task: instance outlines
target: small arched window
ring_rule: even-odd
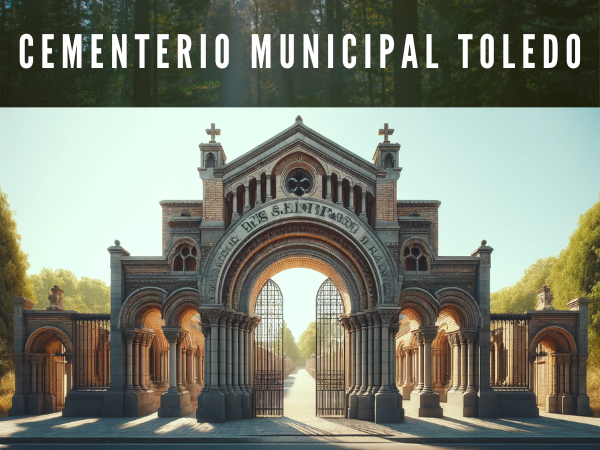
[[[411,272],[429,272],[429,261],[426,253],[421,245],[416,243],[405,246],[403,253],[403,263],[404,271]]]
[[[197,250],[195,247],[188,245],[182,245],[179,249],[177,254],[174,259],[173,266],[173,271],[182,272],[196,272],[197,264]]]
[[[394,160],[392,154],[387,154],[384,161],[384,168],[393,168],[394,166]]]
[[[209,153],[206,159],[206,167],[209,168],[215,168],[215,164],[216,166],[214,155],[211,153]]]

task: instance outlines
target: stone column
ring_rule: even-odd
[[[360,313],[356,315],[360,322],[361,330],[361,351],[362,355],[361,359],[362,365],[361,374],[362,372],[361,388],[360,393],[365,396],[368,392],[368,363],[369,359],[368,354],[368,320],[365,313]]]
[[[244,213],[249,210],[250,210],[251,207],[250,202],[250,196],[249,185],[248,183],[244,185],[245,189],[245,193],[244,200],[245,200],[244,205]]]
[[[456,334],[448,334],[448,340],[451,346],[452,353],[451,357],[452,369],[451,380],[452,378],[452,385],[449,392],[456,392],[458,389],[460,384],[459,377],[460,373],[459,370],[459,359],[458,354],[459,340]]]
[[[255,206],[258,206],[262,204],[261,192],[262,192],[261,178],[260,175],[257,179],[256,191]]]
[[[343,180],[339,177],[338,176],[337,191],[338,189],[337,203],[338,205],[343,206],[343,188],[342,183],[343,185]]]
[[[385,370],[382,366],[382,360],[383,353],[382,340],[386,340],[386,336],[382,336],[382,328],[380,314],[377,312],[372,313],[373,325],[374,346],[373,349],[373,365],[374,369],[373,380],[373,392],[376,393],[382,388],[382,372]],[[395,361],[388,361],[388,367],[395,363]],[[389,380],[389,384],[395,384],[395,379]],[[391,349],[392,344],[388,343],[388,349]]]
[[[186,380],[188,385],[196,384],[195,377],[194,363],[195,357],[195,348],[188,348],[186,354]]]
[[[183,386],[184,381],[183,368],[184,363],[183,360],[183,356],[184,334],[180,332],[176,346],[176,358],[177,362],[176,369],[176,382],[178,387],[182,392],[184,389],[184,384]]]
[[[465,394],[475,394],[476,390],[474,384],[474,343],[477,336],[477,331],[473,330],[474,331],[466,331],[462,334],[467,343],[467,384]]]
[[[30,395],[37,395],[38,391],[37,390],[37,356],[29,356],[30,360],[31,382],[31,390]]]
[[[267,173],[266,176],[266,201],[268,201],[272,200],[271,185],[272,185],[271,178],[271,173]]]
[[[368,323],[367,335],[368,337],[368,348],[367,352],[368,358],[368,381],[367,394],[374,394],[373,384],[374,380],[374,323],[373,312],[369,311],[365,312]]]
[[[142,338],[141,347],[141,359],[140,382],[140,387],[145,390],[149,389],[148,382],[148,378],[149,374],[146,367],[147,357],[151,343],[155,335],[143,334]]]
[[[424,374],[422,394],[433,394],[432,383],[432,358],[431,345],[437,336],[437,329],[433,329],[427,330],[421,333],[423,344],[423,363],[422,365]]]
[[[134,339],[134,334],[133,330],[124,331],[124,335],[126,343],[127,361],[127,365],[126,370],[127,374],[126,379],[126,385],[125,390],[133,390],[133,348],[132,344]]]
[[[227,387],[227,332],[226,328],[227,320],[229,316],[229,312],[223,311],[222,315],[219,318],[219,327],[218,350],[218,358],[215,360],[218,361],[218,385],[220,390],[225,394],[228,392]]]
[[[236,312],[233,318],[231,327],[232,339],[232,383],[233,391],[238,394],[242,393],[239,383],[239,352],[240,354],[239,346],[240,342],[239,341],[239,326],[242,319],[242,312]]]
[[[414,365],[413,358],[413,350],[409,350],[407,353],[407,357],[406,376],[406,383],[409,387],[413,382]]]
[[[168,392],[173,393],[178,393],[176,376],[177,368],[176,369],[177,361],[177,343],[179,332],[165,332],[165,337],[169,343],[169,356],[170,376],[169,378],[170,384]]]
[[[332,201],[332,193],[331,186],[332,188],[331,178],[331,174],[327,174],[326,177],[326,200],[328,201]]]
[[[227,392],[232,393],[234,392],[233,385],[232,386],[233,378],[233,350],[232,346],[233,342],[232,333],[232,324],[234,317],[233,311],[229,311],[226,323],[226,380]]]
[[[355,331],[354,336],[355,343],[354,350],[355,358],[354,356],[355,370],[355,385],[354,394],[359,394],[362,384],[362,337],[360,321],[356,315],[352,315],[351,318],[353,326]]]
[[[418,345],[417,368],[417,374],[418,378],[416,387],[414,391],[419,392],[423,389],[424,381],[424,369],[423,365],[424,359],[424,342],[423,337],[421,332],[415,333]]]
[[[237,221],[235,220],[239,219],[240,215],[238,211],[237,190],[237,188],[234,188],[233,192],[232,207],[232,221]]]
[[[140,380],[139,376],[140,372],[139,368],[140,364],[140,345],[142,338],[142,334],[137,331],[134,332],[133,351],[133,385],[135,390],[139,390],[140,388],[139,382]]]
[[[42,355],[38,355],[37,358],[37,378],[36,376],[37,384],[37,394],[42,397],[44,390],[43,375],[43,371],[44,361],[45,357]]]
[[[349,204],[347,209],[352,212],[355,212],[354,203],[354,185],[352,184],[350,184],[349,189]]]
[[[201,327],[202,325],[202,332],[204,336],[204,349],[203,372],[203,386],[202,393],[206,393],[209,391],[211,382],[211,340],[210,342],[211,329],[210,324],[208,320],[201,316],[202,320]]]
[[[380,362],[381,366],[381,386],[375,396],[375,410],[374,419],[376,423],[397,423],[404,419],[404,412],[401,407],[402,401],[402,397],[395,387],[395,364],[393,358],[395,354],[395,339],[396,325],[398,321],[398,308],[388,308],[378,307],[377,321],[379,325],[381,344],[380,350],[381,358]]]
[[[361,212],[359,216],[361,218],[365,221],[367,220],[366,209],[366,196],[367,192],[366,189],[363,189],[361,197]]]
[[[460,348],[461,360],[461,380],[459,388],[462,391],[466,391],[468,382],[468,371],[467,358],[468,354],[467,345],[467,340],[463,332],[459,335],[461,350]]]

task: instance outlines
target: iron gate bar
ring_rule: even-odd
[[[346,412],[345,348],[345,332],[339,320],[344,311],[342,300],[338,290],[332,280],[328,279],[321,285],[317,294],[316,303],[316,411],[317,417],[345,417]]]
[[[280,290],[276,283],[269,279],[262,288],[256,301],[255,312],[261,319],[255,331],[254,338],[254,413],[255,417],[264,417],[283,416],[284,353],[283,348],[283,298]]]

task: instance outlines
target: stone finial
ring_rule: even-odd
[[[302,117],[299,115],[298,115],[295,120],[295,122],[300,122],[302,123],[303,121]]]
[[[54,286],[51,290],[52,294],[48,296],[50,303],[46,310],[57,310],[64,311],[63,297],[64,291],[59,288],[58,286]]]
[[[537,291],[537,305],[536,310],[555,310],[552,304],[553,298],[553,294],[550,293],[550,288],[544,285],[542,288]]]
[[[485,239],[481,241],[481,246],[486,246],[487,244],[487,239],[486,241]]]
[[[114,241],[115,246],[120,246],[120,242],[118,239]]]

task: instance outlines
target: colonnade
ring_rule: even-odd
[[[64,397],[72,388],[72,363],[64,361],[64,357],[48,353],[30,353],[25,355],[25,366],[29,376],[27,382],[24,383],[24,395],[28,396],[27,406],[28,414],[36,414],[56,412],[58,407],[64,405]],[[66,389],[63,389],[63,380],[61,376],[66,376]],[[64,364],[64,370],[58,371],[58,364]]]
[[[202,331],[205,337],[204,386],[200,394],[197,415],[199,421],[220,422],[227,420],[237,420],[251,417],[252,353],[252,333],[260,321],[259,316],[251,316],[232,310],[211,308],[201,310],[202,324]]]
[[[348,334],[349,346],[349,352],[346,357],[350,368],[350,384],[347,391],[349,395],[348,402],[348,417],[363,420],[375,421],[379,423],[393,423],[403,419],[403,413],[399,405],[400,394],[394,383],[395,377],[395,341],[394,337],[398,329],[398,311],[393,309],[387,310],[380,309],[376,311],[368,311],[341,317],[341,322]]]
[[[325,192],[323,199],[330,201],[336,200],[336,204],[346,208],[350,211],[356,213],[366,221],[367,219],[367,189],[364,185],[352,182],[348,177],[338,181],[336,174],[327,174],[324,176]],[[232,195],[232,211],[231,220],[236,221],[242,214],[253,208],[271,200],[276,197],[276,193],[272,191],[273,182],[276,180],[276,176],[270,173],[264,173],[265,179],[265,199],[262,198],[262,175],[237,186],[231,191]],[[238,206],[238,191],[243,194],[243,204],[240,212]],[[347,195],[344,195],[344,189],[343,184],[347,180]],[[255,187],[251,188],[251,181],[255,181]],[[356,208],[355,205],[355,196],[357,196]],[[332,182],[332,177],[336,178]]]

